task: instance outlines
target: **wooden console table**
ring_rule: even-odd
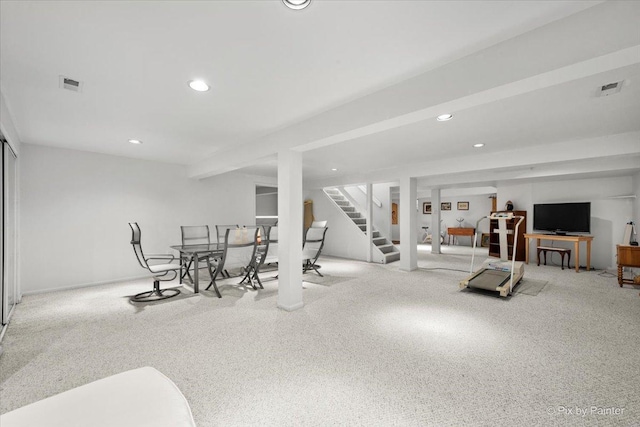
[[[448,244],[451,245],[451,238],[454,237],[454,244],[455,242],[455,236],[467,236],[471,238],[471,246],[473,246],[473,241],[475,234],[475,228],[452,227],[447,229],[448,239]]]
[[[623,279],[623,267],[640,267],[640,246],[622,245],[616,245],[617,251],[618,277],[618,281],[620,288],[625,284],[634,284],[634,280],[630,279]]]
[[[575,268],[576,272],[579,272],[580,258],[579,246],[580,242],[586,242],[586,251],[587,249],[586,263],[587,270],[590,270],[591,243],[593,239],[593,236],[587,235],[566,235],[544,234],[524,234],[525,240],[525,261],[527,265],[529,262],[529,253],[530,239],[536,239],[536,247],[541,246],[540,244],[541,240],[574,242],[575,262]]]

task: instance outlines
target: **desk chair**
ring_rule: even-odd
[[[144,255],[141,245],[141,231],[138,223],[128,223],[132,231],[132,235],[131,244],[138,261],[142,268],[149,270],[154,276],[154,286],[152,291],[143,292],[130,297],[130,301],[135,302],[150,302],[170,298],[180,294],[180,290],[171,288],[162,290],[159,287],[159,281],[170,281],[176,278],[178,275],[177,271],[182,268],[182,264],[175,264],[171,262],[176,258],[170,254],[149,254],[149,256]],[[151,265],[147,262],[151,260],[162,260],[167,263]],[[173,272],[173,276],[167,275]]]

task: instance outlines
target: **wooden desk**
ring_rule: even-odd
[[[617,251],[618,277],[618,281],[620,288],[625,284],[634,284],[634,280],[630,279],[623,279],[623,267],[640,267],[640,246],[622,245],[616,245]]]
[[[576,272],[579,272],[580,261],[579,244],[581,242],[586,242],[587,255],[586,258],[587,270],[590,270],[591,243],[593,239],[593,236],[587,235],[566,235],[544,234],[524,234],[525,240],[525,263],[529,264],[529,253],[530,239],[536,239],[536,247],[540,245],[541,240],[560,241],[574,242],[575,262],[575,268]]]
[[[475,228],[452,227],[447,229],[448,239],[448,244],[451,245],[451,238],[454,237],[454,244],[455,242],[455,236],[469,236],[471,239],[471,246],[473,246],[473,241],[475,233]]]

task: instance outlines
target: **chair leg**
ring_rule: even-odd
[[[152,291],[143,292],[130,297],[130,302],[151,302],[171,298],[181,293],[179,289],[169,289],[161,290],[159,286],[159,280],[154,280],[154,287]]]
[[[216,283],[215,280],[212,279],[212,280],[205,290],[209,290],[210,287],[213,286],[216,293],[219,299],[220,297],[221,299],[221,295],[218,288]]]

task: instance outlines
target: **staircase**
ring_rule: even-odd
[[[341,191],[335,188],[326,188],[324,192],[347,217],[365,234],[367,230],[366,219],[362,213],[358,211],[354,205],[345,197]],[[372,235],[374,251],[378,251],[379,258],[384,264],[400,260],[400,252],[396,246],[378,231],[374,229]]]

